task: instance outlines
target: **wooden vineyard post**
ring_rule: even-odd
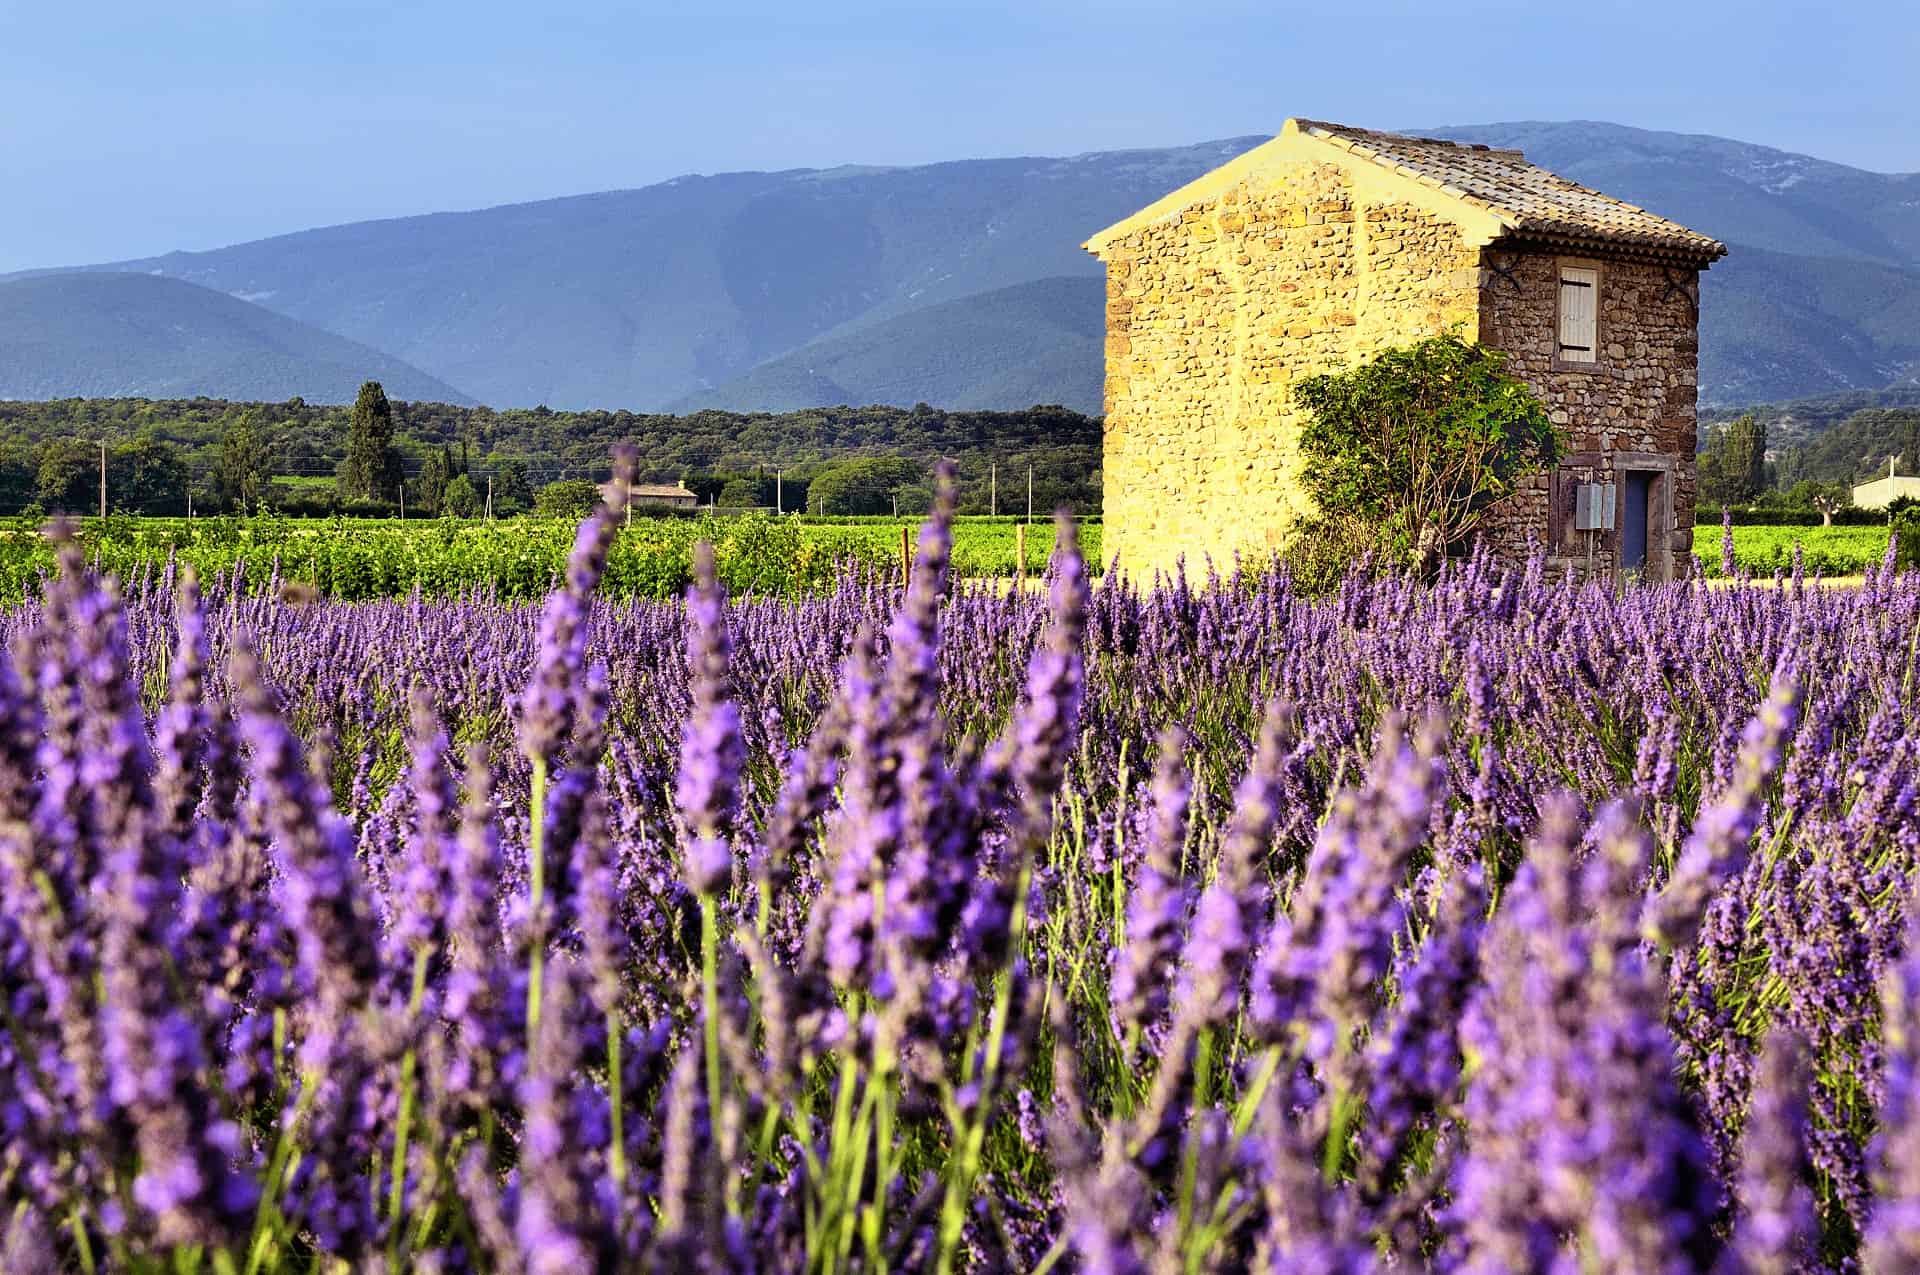
[[[1017,593],[1024,592],[1027,566],[1026,543],[1027,523],[1015,523],[1015,584]]]
[[[900,528],[900,549],[903,589],[910,583],[912,558],[909,528],[903,524]]]

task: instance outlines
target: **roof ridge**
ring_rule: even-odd
[[[1294,122],[1301,129],[1319,135],[1326,133],[1354,140],[1358,144],[1358,138],[1376,138],[1446,147],[1477,154],[1524,159],[1524,152],[1518,148],[1492,146],[1484,143],[1464,142],[1451,139],[1373,129],[1352,125],[1295,117]]]
[[[1297,117],[1290,121],[1294,130],[1416,183],[1497,215],[1514,234],[1583,238],[1716,258],[1727,251],[1723,243],[1669,218],[1587,186],[1530,161],[1519,150],[1383,131]]]
[[[1353,158],[1327,161],[1380,169],[1409,186],[1440,194],[1458,217],[1470,209],[1490,223],[1479,230],[1496,238],[1609,250],[1703,267],[1727,253],[1724,243],[1671,219],[1586,186],[1527,160],[1520,150],[1364,128],[1293,116],[1274,139],[1227,162],[1094,236],[1085,245],[1097,254],[1121,232],[1163,219],[1273,165],[1317,156],[1300,147],[1323,147]],[[1409,189],[1404,196],[1418,200],[1433,198]]]

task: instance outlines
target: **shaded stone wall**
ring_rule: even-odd
[[[1352,365],[1375,352],[1459,325],[1471,336],[1478,321],[1480,258],[1454,223],[1407,203],[1372,197],[1336,165],[1304,162],[1274,167],[1162,222],[1146,225],[1103,247],[1108,282],[1104,473],[1105,550],[1130,574],[1148,578],[1185,558],[1191,572],[1208,556],[1224,567],[1236,553],[1263,556],[1278,548],[1311,504],[1302,486],[1292,385],[1299,378]]]
[[[1658,473],[1649,510],[1648,576],[1677,579],[1689,569],[1696,493],[1697,272],[1692,269],[1540,251],[1517,251],[1498,244],[1484,253],[1480,339],[1509,353],[1509,367],[1539,394],[1565,438],[1568,455],[1558,472],[1533,478],[1491,514],[1482,531],[1504,555],[1523,555],[1529,534],[1547,546],[1555,566],[1585,573],[1589,564],[1589,533],[1572,530],[1574,489],[1581,481],[1616,482],[1624,499],[1624,473],[1639,469]],[[1594,363],[1567,363],[1557,359],[1559,266],[1563,262],[1592,266],[1600,270],[1598,352]],[[1593,533],[1591,565],[1596,573],[1613,570],[1619,550],[1617,533]]]

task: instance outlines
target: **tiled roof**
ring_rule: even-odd
[[[1670,220],[1578,184],[1526,161],[1519,151],[1393,134],[1298,118],[1293,122],[1299,131],[1489,212],[1509,223],[1513,235],[1605,243],[1710,260],[1725,255],[1725,244]]]
[[[630,489],[631,496],[638,498],[667,498],[676,497],[691,498],[697,494],[680,484],[635,484]]]

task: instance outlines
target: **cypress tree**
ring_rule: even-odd
[[[242,416],[227,432],[222,440],[215,473],[215,489],[232,512],[253,513],[265,492],[273,472],[274,454],[259,413],[256,408]]]
[[[1748,413],[1735,420],[1727,430],[1723,474],[1728,498],[1741,503],[1755,500],[1766,487],[1766,428],[1753,414]]]
[[[362,385],[351,412],[346,457],[339,468],[337,478],[340,495],[346,500],[393,499],[397,495],[402,476],[401,459],[393,443],[394,428],[392,408],[379,381],[368,381]]]

